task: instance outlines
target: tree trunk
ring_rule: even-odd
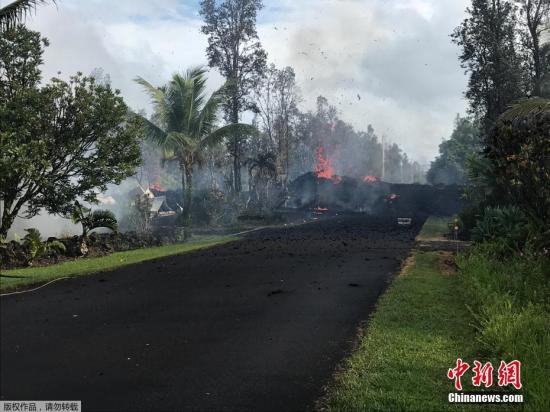
[[[184,202],[183,219],[184,231],[184,235],[186,239],[190,237],[191,216],[192,198],[193,185],[192,184],[192,166],[185,166],[185,173],[186,185],[184,195],[185,199]]]
[[[186,182],[186,166],[184,161],[180,159],[179,164],[181,175],[181,187],[182,191],[181,198],[181,206],[185,209],[186,199],[185,195],[187,183]]]
[[[233,165],[234,185],[235,191],[236,193],[240,193],[242,191],[241,174],[240,156],[238,153],[234,154]],[[237,144],[239,143],[235,142],[235,146],[239,145]]]
[[[2,212],[0,228],[0,238],[4,238],[5,239],[9,230],[14,222],[17,212],[12,210],[12,214],[8,212],[9,208],[5,203]]]
[[[2,218],[2,222],[0,226],[0,238],[6,239],[8,231],[13,223],[14,219],[15,218],[11,217],[4,215]]]
[[[233,165],[234,185],[235,193],[239,193],[242,191],[241,174],[241,147],[240,136],[236,133],[234,133],[233,138],[233,154]],[[231,124],[239,124],[239,108],[238,101],[237,97],[233,97],[231,104]]]
[[[541,61],[540,42],[540,36],[538,32],[538,27],[533,27],[531,31],[533,43],[533,55],[535,75],[534,84],[534,88],[533,92],[534,96],[542,96],[542,81],[543,73]]]

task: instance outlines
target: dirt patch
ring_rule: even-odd
[[[414,266],[416,262],[416,258],[414,254],[412,254],[402,263],[400,272],[400,276],[406,276]]]
[[[455,255],[453,252],[443,251],[439,253],[439,271],[445,276],[452,276],[456,274],[458,267],[456,263]]]

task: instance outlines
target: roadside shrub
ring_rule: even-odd
[[[30,265],[38,255],[39,256],[44,253],[45,250],[41,238],[41,234],[39,230],[34,228],[26,229],[25,230],[27,233],[23,239],[23,244],[26,249],[27,253],[27,263]]]
[[[476,221],[476,225],[471,232],[471,236],[474,241],[479,243],[486,242],[492,242],[492,246],[496,254],[521,253],[525,248],[530,234],[531,228],[527,217],[522,210],[514,206],[508,206],[504,207],[486,207],[481,218]]]
[[[57,260],[60,256],[65,255],[67,250],[65,245],[61,241],[55,240],[54,241],[48,242],[47,242],[45,246],[46,246],[45,257],[48,257],[53,258]]]
[[[66,246],[62,242],[55,240],[44,242],[41,239],[41,234],[39,230],[34,228],[24,229],[27,233],[21,242],[25,252],[26,261],[25,264],[31,266],[35,259],[40,258],[54,258],[56,260],[67,252]]]

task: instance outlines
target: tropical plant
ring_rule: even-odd
[[[519,239],[525,234],[525,230],[528,222],[525,214],[517,206],[508,206],[504,207],[487,207],[482,217],[477,223],[476,227],[472,231],[472,236],[473,240],[478,242],[493,241],[506,237],[515,240]]]
[[[250,193],[255,197],[258,204],[259,209],[262,210],[269,196],[269,182],[277,177],[277,159],[275,154],[271,152],[258,154],[256,157],[247,159],[245,164],[248,168],[249,176]]]
[[[99,228],[106,228],[111,230],[114,232],[118,232],[118,225],[116,217],[111,211],[105,210],[96,210],[92,212],[91,209],[85,207],[76,200],[71,217],[74,224],[82,224],[82,240],[86,239],[89,232],[94,229]]]
[[[41,239],[41,234],[39,230],[35,228],[24,229],[27,233],[22,240],[22,243],[26,250],[26,264],[30,266],[37,257],[54,257],[56,258],[66,252],[66,246],[61,242],[56,240],[49,242],[43,242]]]
[[[181,172],[181,183],[183,191],[183,210],[181,223],[186,227],[186,235],[191,222],[191,208],[193,193],[193,171],[194,167],[203,163],[205,153],[207,149],[220,143],[224,137],[236,133],[256,134],[257,130],[253,126],[237,123],[216,129],[217,114],[222,103],[222,93],[220,89],[207,98],[206,93],[206,69],[198,67],[190,69],[183,75],[174,74],[170,82],[162,88],[155,87],[141,77],[136,78],[136,82],[142,85],[153,101],[155,112],[151,122],[145,119],[147,127],[148,137],[162,148],[164,152],[164,161],[177,161]]]
[[[37,5],[42,4],[47,4],[49,0],[15,0],[0,9],[0,31],[3,31],[13,27],[22,22],[30,12],[36,9]],[[54,4],[56,0],[51,0]]]
[[[41,234],[39,230],[35,228],[25,229],[27,233],[24,237],[22,243],[27,248],[29,261],[30,263],[38,255],[43,251],[42,246]]]

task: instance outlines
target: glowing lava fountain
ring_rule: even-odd
[[[336,184],[340,183],[343,179],[335,174],[335,170],[332,164],[332,159],[325,154],[325,150],[323,146],[320,146],[317,150],[317,164],[315,169],[315,173],[318,178],[326,179],[331,180]]]

